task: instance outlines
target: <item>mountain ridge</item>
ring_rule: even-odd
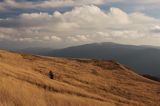
[[[160,74],[158,73],[160,69],[159,65],[158,65],[160,62],[159,53],[160,55],[160,49],[155,47],[141,46],[130,45],[111,43],[106,42],[104,43],[99,43],[87,44],[78,46],[70,47],[62,49],[55,50],[48,52],[45,54],[43,55],[62,57],[67,57],[78,58],[82,58],[101,59],[106,59],[115,60],[130,67],[135,70],[140,74],[149,74],[151,75],[160,77]]]

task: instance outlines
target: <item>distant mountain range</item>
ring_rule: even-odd
[[[20,50],[21,52],[25,52],[34,54],[51,56],[62,57],[81,58],[101,59],[104,60],[114,60],[119,62],[120,63],[128,66],[140,74],[148,74],[160,77],[160,47],[150,46],[143,45],[143,46],[126,45],[113,43],[109,42],[106,42],[102,43],[96,43],[88,44],[61,49],[56,50],[46,49],[42,48],[44,49],[37,48],[39,49],[34,49]]]
[[[44,55],[51,52],[52,51],[54,50],[51,48],[47,48],[33,47],[35,48],[30,48],[16,49],[7,49],[10,51],[15,51],[21,53],[31,54],[38,55]]]

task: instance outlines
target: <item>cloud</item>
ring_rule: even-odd
[[[155,4],[160,3],[160,0],[134,0],[134,2],[142,4]]]
[[[51,36],[51,39],[58,42],[62,40],[60,37],[55,36]]]
[[[1,6],[0,10],[2,11],[3,10],[15,8],[24,9],[29,9],[33,8],[31,9],[44,8],[54,8],[65,7],[69,7],[67,6],[72,7],[86,5],[98,5],[102,4],[106,2],[115,2],[120,0],[36,0],[38,1],[30,0],[25,0],[21,1],[17,0],[3,0],[1,1],[0,2],[0,8]]]
[[[160,26],[158,25],[154,26],[152,29],[151,27],[151,32],[156,33],[160,33]]]
[[[146,44],[150,41],[151,44],[154,44],[154,39],[158,40],[158,38],[160,42],[160,38],[154,30],[159,30],[159,27],[154,26],[160,26],[160,20],[144,14],[139,12],[127,13],[120,9],[112,7],[107,11],[103,11],[98,7],[94,5],[86,5],[84,6],[80,6],[76,7],[69,11],[63,13],[56,11],[51,14],[47,13],[24,13],[16,17],[3,19],[0,19],[0,40],[6,40],[14,42],[27,42],[34,45],[36,42],[40,46],[48,46],[52,47],[56,43],[58,48],[59,44],[62,47],[69,46],[77,44],[81,44],[95,42],[101,42],[108,41],[112,42],[112,41],[121,43],[140,44]]]
[[[53,7],[68,6],[80,6],[84,5],[97,4],[102,4],[108,2],[106,3],[118,2],[122,2],[120,3],[126,2],[130,2],[127,0],[2,0],[1,2],[0,0],[1,5],[5,7],[6,6],[10,6],[20,8],[25,7],[23,8],[27,8],[27,6],[29,6],[28,8],[32,7],[33,9],[35,5],[35,7],[43,7],[47,8],[47,6],[49,7]],[[155,4],[160,2],[159,0],[134,0],[135,1],[130,1],[131,3],[144,4]]]

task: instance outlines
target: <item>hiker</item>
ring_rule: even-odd
[[[49,71],[48,75],[50,79],[54,79],[54,75],[55,76],[53,72],[51,71]]]

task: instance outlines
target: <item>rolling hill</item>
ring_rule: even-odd
[[[114,61],[109,60],[107,61],[91,59],[60,58],[54,57],[49,57],[34,55],[22,54],[11,52],[4,51],[0,51],[0,106],[62,106],[160,106],[160,83],[146,78],[139,75],[134,72],[129,68],[118,63]],[[48,76],[49,71],[52,71],[54,74],[54,79],[50,79]]]
[[[130,67],[138,73],[141,74],[147,74],[155,76],[160,77],[160,72],[159,74],[160,66],[159,67],[160,59],[160,47],[148,46],[141,46],[125,45],[107,42],[103,42],[105,43],[96,43],[83,45],[66,48],[57,50],[53,50],[49,52],[48,52],[44,55],[53,56],[63,57],[82,58],[101,59],[106,60],[104,59],[109,59],[117,61]]]

